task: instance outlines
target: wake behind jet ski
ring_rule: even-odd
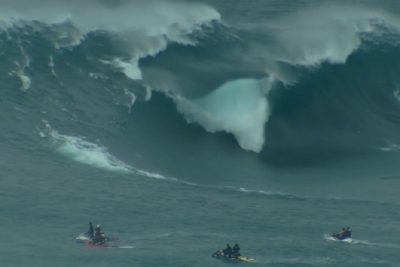
[[[243,256],[239,253],[240,248],[238,244],[234,244],[236,245],[232,249],[228,243],[227,245],[227,247],[228,248],[219,250],[213,253],[212,256],[213,257],[224,260],[231,261],[237,261],[252,262],[256,262],[256,259]]]

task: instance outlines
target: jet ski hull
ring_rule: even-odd
[[[350,243],[354,241],[353,240],[351,237],[351,232],[349,232],[346,236],[342,236],[338,234],[331,234],[333,235],[329,237],[329,240],[334,241],[338,241]]]
[[[104,243],[102,244],[97,244],[90,242],[86,242],[85,245],[86,246],[90,247],[103,248],[118,247],[114,245],[109,245]]]
[[[76,237],[76,242],[81,243],[89,242],[93,241],[94,237],[89,235],[90,234],[84,233],[80,234],[80,235]],[[108,241],[115,241],[119,240],[119,238],[111,237],[106,237],[105,240]]]
[[[332,236],[327,239],[331,241],[344,242],[349,243],[353,242],[353,239],[352,238],[348,238],[340,239],[336,237],[334,237]]]
[[[256,259],[254,258],[244,257],[246,256],[231,257],[225,256],[221,249],[212,254],[212,257],[223,260],[228,261],[234,261],[241,262],[239,261],[248,262],[256,262]]]

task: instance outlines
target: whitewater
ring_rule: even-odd
[[[221,266],[230,263],[211,257],[212,252],[239,243],[242,255],[255,258],[262,266],[397,266],[399,243],[400,129],[400,18],[398,1],[356,1],[326,0],[291,1],[167,0],[83,0],[0,0],[0,233],[0,266]],[[75,242],[75,237],[87,231],[89,222],[100,224],[107,235],[118,238],[113,248],[93,248]],[[329,237],[344,227],[352,227],[354,243],[331,242]]]

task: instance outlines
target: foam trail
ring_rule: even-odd
[[[49,138],[52,145],[59,153],[77,162],[95,167],[104,170],[125,173],[139,174],[139,175],[152,178],[160,179],[177,180],[173,178],[167,178],[159,174],[147,172],[142,170],[139,170],[119,160],[108,152],[107,148],[97,144],[89,142],[80,137],[64,135],[59,133],[51,128],[45,120],[46,130],[39,133],[42,138]]]
[[[252,193],[265,195],[272,196],[286,196],[290,195],[288,193],[284,193],[279,191],[270,191],[256,190],[252,190],[244,188],[239,188],[236,190],[245,193]]]
[[[379,151],[380,150],[383,152],[396,152],[400,151],[400,145],[386,141],[387,145],[386,143],[385,146],[379,147]]]
[[[83,164],[90,165],[97,168],[104,169],[110,171],[115,171],[127,173],[132,173],[132,168],[126,164],[120,161],[110,154],[109,153],[106,148],[90,142],[86,141],[81,138],[77,137],[59,134],[59,133],[53,130],[49,132],[52,139],[53,146],[54,145],[57,151],[69,158],[73,159],[73,160]]]
[[[178,111],[182,113],[188,122],[195,122],[201,124],[208,132],[224,131],[233,134],[242,148],[249,151],[260,152],[264,143],[264,127],[269,115],[269,108],[265,94],[264,82],[259,80],[251,79],[242,79],[233,81],[227,82],[204,98],[198,99],[186,99],[182,97],[173,97],[177,105]]]
[[[371,246],[375,246],[389,248],[400,249],[400,245],[396,244],[384,243],[375,243],[363,240],[353,239],[352,238],[352,242],[348,242],[348,243],[353,244],[361,244]],[[324,239],[331,241],[330,239],[330,235],[326,234],[324,234]]]

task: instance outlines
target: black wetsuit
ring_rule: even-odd
[[[102,228],[96,228],[96,231],[94,243],[99,244],[105,243],[105,238],[102,236],[103,232],[101,229]]]
[[[89,234],[92,238],[94,235],[93,225],[90,223],[89,231],[86,233]]]
[[[224,255],[230,257],[232,254],[232,248],[228,245],[226,249],[223,250]]]
[[[240,252],[239,254],[240,248],[239,246],[234,246],[233,250],[233,254],[236,258],[237,257],[241,255]]]

